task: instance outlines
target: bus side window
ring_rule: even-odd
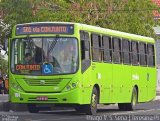
[[[106,62],[112,62],[112,44],[111,37],[107,36],[103,36],[102,39],[102,45],[104,49],[103,53],[104,57],[103,55],[103,61]]]
[[[113,62],[116,63],[121,63],[121,39],[119,38],[114,38],[112,39],[113,47]]]
[[[82,67],[82,73],[85,72],[85,69],[86,71],[91,64],[90,55],[90,47],[89,36],[88,32],[80,31],[80,35],[81,45],[81,53]]]
[[[92,60],[95,61],[99,62],[102,61],[101,48],[100,50],[101,44],[101,36],[97,34],[93,34],[91,35],[91,39],[92,53]]]
[[[140,65],[145,66],[147,65],[147,55],[146,44],[144,42],[140,42],[139,45],[140,61]]]
[[[130,41],[126,39],[122,39],[122,51],[123,55],[122,53],[123,57],[123,63],[126,64],[131,64],[130,50]]]
[[[155,62],[154,49],[154,45],[150,44],[147,44],[148,51],[147,54],[147,62],[148,66],[152,67],[155,66]]]
[[[132,59],[132,65],[139,65],[139,53],[138,46],[138,42],[133,41],[132,40],[131,45]]]

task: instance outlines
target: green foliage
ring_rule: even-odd
[[[1,54],[0,56],[0,69],[3,74],[8,74],[8,61],[4,60]]]
[[[156,5],[151,2],[151,0],[1,0],[0,5],[0,7],[5,14],[3,17],[4,21],[9,24],[14,25],[18,23],[36,22],[43,21],[58,21],[77,22],[94,25],[117,30],[131,33],[138,34],[145,36],[155,37],[155,34],[153,30],[153,26],[160,22],[154,21],[153,14],[153,9],[157,9]]]
[[[153,30],[153,26],[155,25],[155,22],[153,18],[153,11],[152,11],[155,7],[155,6],[151,4],[150,0],[141,1],[137,0],[131,0],[127,3],[126,3],[122,10],[125,10],[123,11],[116,11],[111,14],[108,19],[108,20],[110,24],[108,24],[108,28],[117,29],[121,31],[129,32],[132,33],[147,36],[155,37],[155,34]]]
[[[155,37],[155,34],[153,30],[153,25],[154,27],[155,23],[153,15],[153,10],[157,7],[149,0],[142,1],[138,0],[98,0],[100,1],[95,0],[85,1],[81,0],[80,2],[76,2],[72,4],[70,9],[74,10],[70,12],[75,16],[71,20],[76,21],[93,25],[98,25],[105,28],[108,28],[117,30],[145,36],[154,37]]]
[[[12,25],[14,25],[18,23],[22,23],[27,22],[32,20],[32,12],[31,14],[32,10],[31,5],[28,1],[29,0],[2,0],[0,5],[2,6],[2,10],[3,10],[5,14],[4,16],[4,20],[8,23]]]

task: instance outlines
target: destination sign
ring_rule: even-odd
[[[73,34],[74,32],[74,25],[72,24],[25,24],[27,25],[23,24],[25,25],[17,25],[16,28],[16,35],[21,35],[36,34]]]

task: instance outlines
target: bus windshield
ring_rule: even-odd
[[[13,39],[12,43],[11,62],[11,69],[13,73],[20,74],[38,75],[55,74],[62,74],[75,73],[78,68],[78,48],[77,39],[72,37],[41,37],[33,38],[29,37],[27,38],[23,38]]]

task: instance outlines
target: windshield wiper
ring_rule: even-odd
[[[59,38],[58,34],[55,38],[55,40],[53,40],[51,44],[49,49],[48,50],[48,56],[49,54],[54,48],[56,44],[58,39],[59,39]]]

